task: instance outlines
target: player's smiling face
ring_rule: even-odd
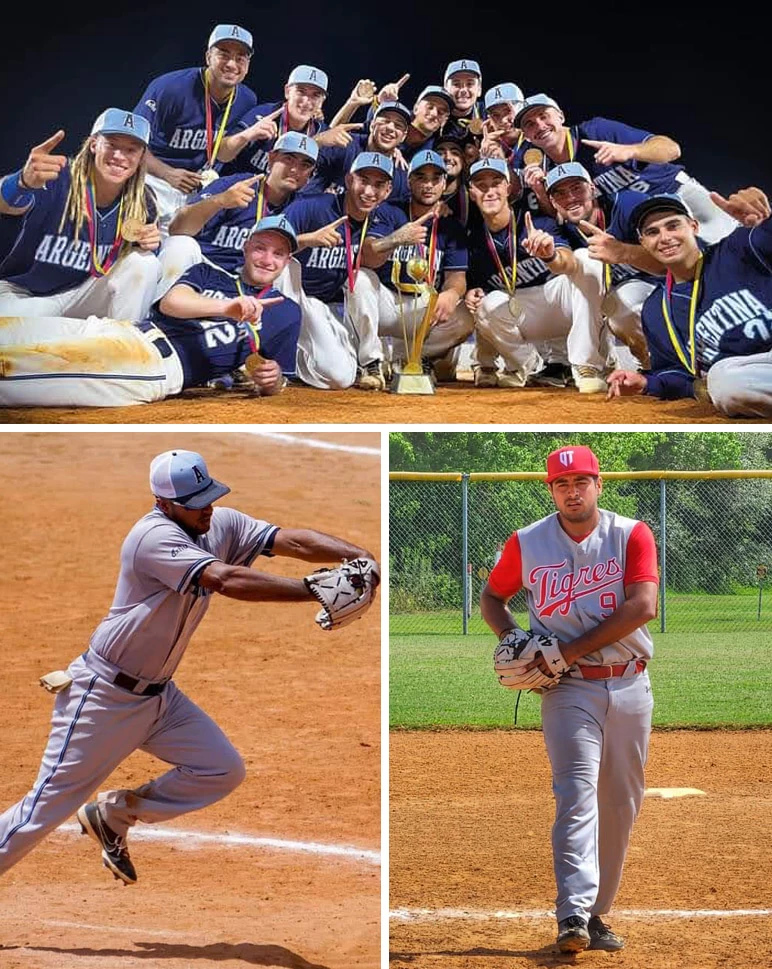
[[[206,63],[213,79],[222,88],[231,89],[244,80],[250,65],[250,54],[248,48],[236,41],[221,41],[208,50],[206,56]]]
[[[595,195],[592,185],[582,178],[577,177],[565,179],[553,187],[549,193],[550,198],[559,214],[562,218],[574,224],[589,218],[593,211]]]
[[[404,141],[408,130],[408,123],[403,115],[394,111],[385,111],[372,121],[368,149],[389,154]]]
[[[698,223],[682,214],[675,212],[654,211],[646,217],[639,232],[639,240],[642,247],[659,261],[666,266],[690,260],[698,253],[698,247],[696,239]]]
[[[567,474],[556,479],[548,486],[553,500],[560,515],[567,522],[573,524],[588,524],[591,528],[598,515],[598,498],[602,492],[602,478],[584,474]]]
[[[427,136],[434,134],[443,128],[450,115],[450,110],[446,101],[438,95],[429,95],[417,103],[414,110],[413,124],[420,131]]]
[[[273,231],[266,231],[255,234],[248,239],[244,247],[244,272],[245,278],[251,285],[262,287],[272,284],[281,273],[289,262],[291,256],[289,240],[281,233]]]
[[[462,148],[454,143],[447,142],[436,147],[437,152],[441,155],[446,166],[449,178],[457,178],[463,173],[465,160]]]
[[[412,196],[417,203],[427,206],[433,205],[440,200],[446,184],[446,179],[444,173],[433,165],[428,165],[414,172],[409,178],[409,184]]]
[[[481,80],[475,73],[466,71],[459,71],[449,77],[445,86],[447,91],[453,99],[457,112],[464,114],[471,110],[481,93]]]
[[[387,198],[391,191],[392,181],[385,173],[378,169],[365,169],[346,175],[346,197],[347,202],[352,204],[356,214],[363,218]]]
[[[521,106],[507,101],[506,103],[494,105],[489,108],[487,113],[493,121],[496,127],[506,133],[513,131],[515,128],[514,120],[516,115],[516,110]]]
[[[314,84],[300,83],[285,86],[285,96],[287,103],[290,120],[296,124],[305,124],[316,116],[321,109],[326,97],[325,92]]]
[[[94,157],[97,179],[114,186],[123,184],[131,178],[139,167],[145,154],[145,145],[137,139],[129,135],[112,134],[100,135],[92,137],[90,149]]]
[[[484,171],[477,173],[471,181],[469,190],[471,198],[477,205],[484,217],[494,217],[502,212],[504,208],[508,207],[508,192],[509,186],[506,178],[500,173],[493,171]]]
[[[521,122],[521,128],[525,138],[533,144],[546,150],[560,148],[564,139],[563,130],[564,116],[560,111],[550,106],[541,106],[528,111]]]
[[[284,192],[296,192],[306,185],[315,167],[312,159],[303,154],[288,152],[273,152],[269,154],[270,168],[269,180],[272,187]]]

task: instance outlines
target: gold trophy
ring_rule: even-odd
[[[424,373],[421,360],[423,345],[429,329],[439,294],[429,280],[429,265],[425,259],[411,258],[406,265],[406,270],[413,283],[404,283],[400,282],[401,264],[398,259],[393,259],[392,280],[398,291],[402,332],[407,358],[400,372],[396,373],[391,385],[391,392],[398,394],[429,395],[436,392],[430,375]],[[416,301],[415,317],[418,311],[418,301],[422,295],[428,295],[428,302],[420,322],[414,328],[412,333],[409,337],[404,306],[402,300],[402,293],[412,295]]]

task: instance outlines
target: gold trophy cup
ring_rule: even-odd
[[[401,264],[398,259],[393,259],[392,280],[398,291],[402,332],[407,358],[400,372],[396,373],[391,384],[391,392],[397,394],[430,395],[436,392],[430,375],[424,373],[421,360],[423,345],[429,329],[439,293],[428,280],[429,274],[429,265],[425,259],[411,258],[406,265],[406,270],[413,283],[404,283],[400,282]],[[417,304],[421,296],[428,295],[428,301],[421,320],[410,335],[401,293],[413,295]]]

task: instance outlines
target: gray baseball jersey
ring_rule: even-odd
[[[228,508],[216,507],[213,512],[210,529],[205,535],[192,538],[158,509],[153,510],[136,523],[124,541],[121,552],[121,569],[111,610],[91,637],[90,649],[104,660],[135,677],[153,681],[168,679],[173,675],[193,633],[201,621],[211,601],[212,593],[197,586],[196,580],[205,566],[216,559],[230,565],[248,566],[259,554],[270,554],[278,527]]]

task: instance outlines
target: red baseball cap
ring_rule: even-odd
[[[546,482],[550,483],[560,477],[569,474],[588,474],[596,477],[600,475],[598,460],[590,448],[583,446],[566,446],[553,452],[548,456],[546,464],[547,472]]]

